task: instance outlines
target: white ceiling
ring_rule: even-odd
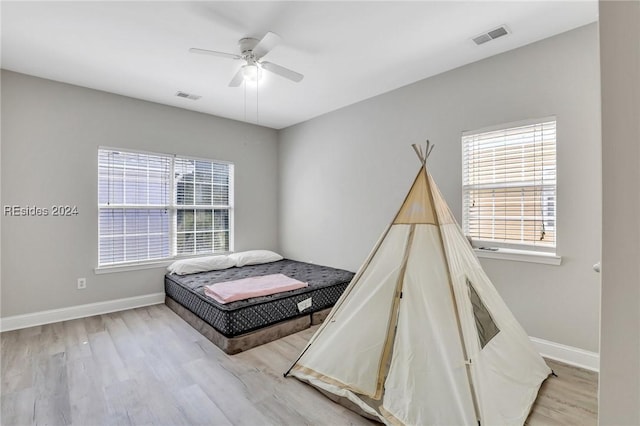
[[[94,2],[19,2],[1,1],[2,68],[22,73],[187,109],[280,129],[448,70],[596,21],[598,9],[596,0],[585,1],[520,1],[486,2],[482,1],[342,2],[169,2],[159,1],[125,2],[102,1]],[[283,40],[264,59],[305,74],[303,82],[295,83],[266,72],[260,83],[256,104],[256,86],[231,88],[226,86],[241,64],[237,61],[188,53],[188,48],[193,47],[236,53],[238,40],[246,36],[261,38],[268,30],[279,34]],[[505,23],[513,33],[477,47],[470,39]],[[177,90],[200,95],[201,99],[194,101],[175,96]]]

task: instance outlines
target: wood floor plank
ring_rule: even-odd
[[[103,424],[107,412],[104,394],[104,384],[101,375],[96,374],[99,368],[95,359],[91,357],[82,357],[68,361],[67,370],[67,376],[72,423],[74,425],[80,425]]]
[[[89,339],[85,324],[86,322],[82,319],[72,320],[63,322],[64,332],[65,350],[68,362],[81,358],[87,358],[92,356],[91,347],[89,344]]]
[[[89,338],[89,342],[96,364],[97,371],[101,373],[103,383],[107,384],[115,382],[124,381],[129,379],[125,366],[117,351],[109,333],[105,330],[90,334]]]
[[[370,425],[374,424],[330,400],[313,388],[293,378],[283,378],[284,374],[318,328],[313,327],[233,356],[227,355],[192,328],[163,304],[4,333],[0,334],[1,425],[168,425]],[[559,377],[551,377],[545,381],[526,424],[532,426],[597,425],[597,373],[553,361],[547,361]]]
[[[5,425],[31,425],[36,423],[34,408],[35,406],[34,402],[36,398],[34,388],[29,388],[5,394],[3,393],[0,399],[0,424]]]
[[[151,328],[148,326],[148,322],[143,318],[145,314],[145,307],[138,308],[120,312],[121,317],[129,329],[133,333],[137,336],[143,336],[148,334],[151,332]]]
[[[16,359],[7,359],[3,357],[3,366],[6,362],[7,368],[3,368],[1,375],[0,388],[5,393],[15,392],[33,387],[33,358],[31,357],[21,358],[19,364],[21,368],[10,368],[16,365]]]
[[[144,357],[144,353],[140,346],[136,337],[130,330],[120,315],[110,314],[105,316],[105,327],[110,336],[116,350],[120,358],[124,360],[131,358],[140,358]]]
[[[67,425],[71,424],[71,413],[67,375],[67,365],[64,352],[49,356],[41,355],[40,358],[33,363],[34,371],[34,378],[33,389],[35,389],[34,414],[35,418],[40,419],[40,424],[63,425]]]
[[[228,371],[220,367],[215,361],[211,361],[207,359],[201,359],[190,362],[185,368],[185,371],[192,376],[208,396],[212,400],[216,401],[216,405],[220,408],[228,419],[235,425],[245,425],[250,426],[258,424],[277,424],[270,421],[264,416],[260,412],[250,401],[247,395],[252,391],[245,386],[239,379]]]
[[[210,425],[229,426],[233,424],[230,421],[219,408],[203,391],[199,385],[195,384],[179,389],[174,394],[176,400],[189,424],[198,425]]]
[[[89,335],[95,333],[102,332],[106,330],[104,322],[102,315],[97,315],[89,317],[81,319],[84,321],[86,330]]]
[[[46,351],[49,355],[60,353],[65,351],[65,335],[64,326],[62,322],[57,323],[49,324],[42,326],[42,332],[40,336],[41,342],[45,343]]]
[[[104,396],[106,403],[106,414],[104,423],[110,425],[131,425],[152,424],[153,414],[143,398],[146,387],[139,388],[138,383],[132,379],[128,379],[123,381],[114,382],[108,385],[104,389]]]
[[[248,376],[252,376],[255,383],[252,388],[259,386],[266,390],[266,398],[255,403],[269,413],[278,413],[280,417],[283,412],[287,412],[287,418],[296,419],[293,424],[344,424],[369,425],[373,423],[349,411],[345,416],[346,410],[326,398],[316,398],[319,394],[314,388],[310,387],[291,377],[287,378],[283,376],[290,362],[286,358],[273,362],[280,356],[277,352],[250,350],[245,353],[246,359],[254,367],[245,372],[242,376],[244,380],[249,381]],[[269,345],[273,348],[278,344],[272,341]]]

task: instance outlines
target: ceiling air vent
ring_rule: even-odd
[[[480,45],[497,38],[501,37],[510,33],[506,26],[504,25],[487,32],[477,36],[472,39],[477,45]]]
[[[201,98],[201,96],[187,93],[186,92],[178,91],[175,95],[179,97],[188,99],[193,100],[197,100]]]

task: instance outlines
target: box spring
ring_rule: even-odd
[[[172,274],[165,275],[165,290],[167,298],[167,305],[203,334],[229,354],[255,346],[301,330],[308,327],[312,321],[316,323],[321,322],[346,288],[354,274],[348,271],[324,266],[284,259],[276,262],[180,276]],[[306,288],[224,304],[218,302],[204,295],[203,287],[214,283],[277,273],[281,273],[309,284]],[[298,303],[310,300],[311,306],[300,311]],[[229,346],[229,339],[242,343]]]

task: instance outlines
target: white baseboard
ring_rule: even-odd
[[[533,337],[529,337],[538,352],[544,357],[582,368],[593,371],[599,372],[599,354],[581,349]]]
[[[94,303],[21,315],[0,318],[0,332],[13,330],[74,319],[81,318],[124,310],[157,304],[164,303],[165,297],[165,293],[154,293],[146,295]]]
[[[0,332],[8,331],[46,324],[103,314],[157,304],[164,303],[165,293],[153,293],[153,294],[82,305],[66,308],[43,311],[34,313],[0,318]],[[581,349],[533,337],[529,338],[538,352],[544,357],[593,371],[599,372],[599,354]]]

